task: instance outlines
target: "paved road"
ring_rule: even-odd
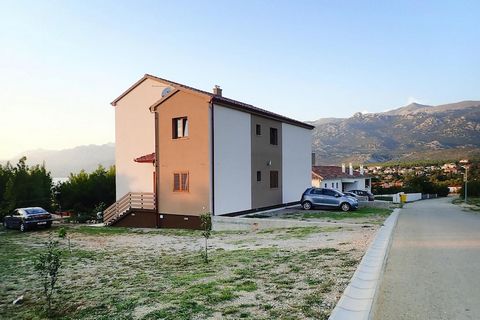
[[[480,214],[468,213],[451,204],[451,197],[442,199],[428,200],[407,204],[400,214],[394,236],[376,306],[375,320],[404,319],[412,320],[417,319],[480,319]]]

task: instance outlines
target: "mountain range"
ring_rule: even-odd
[[[434,160],[452,160],[467,157],[480,157],[480,101],[462,101],[462,102],[433,106],[413,103],[403,107],[380,113],[357,113],[349,118],[323,118],[309,123],[315,126],[312,135],[312,151],[316,153],[316,164],[364,163],[393,161]],[[28,165],[45,163],[47,169],[51,171],[53,177],[66,177],[72,172],[78,172],[83,169],[89,172],[95,170],[99,164],[107,167],[114,164],[115,146],[112,142],[101,145],[88,145],[62,150],[34,150],[24,152],[8,161],[15,165],[20,157],[26,156]],[[1,162],[5,164],[7,160]]]
[[[15,157],[0,162],[4,164],[8,161],[14,166],[22,156],[27,156],[27,165],[32,165],[45,163],[46,168],[50,171],[52,176],[57,178],[68,177],[71,172],[76,173],[82,170],[89,172],[94,171],[100,164],[107,168],[115,163],[115,146],[113,142],[101,145],[85,145],[63,150],[49,150],[39,149],[24,152]]]
[[[480,101],[463,101],[455,103],[432,106],[413,103],[403,107],[380,113],[357,113],[349,118],[326,118],[311,122],[315,127],[313,131],[312,151],[315,152],[317,164],[338,164],[342,162],[367,163],[375,162],[449,159],[458,159],[464,157],[480,157]]]

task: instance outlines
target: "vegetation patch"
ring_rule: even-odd
[[[467,202],[465,205],[465,200],[462,198],[457,198],[453,200],[452,201],[453,204],[461,205],[464,206],[470,210],[475,211],[479,211],[480,213],[480,197],[467,197]]]
[[[193,241],[203,244],[201,232],[186,230],[145,230],[121,228],[100,228],[80,226],[66,227],[68,234],[73,234],[71,252],[66,238],[58,238],[58,231],[53,228],[52,233],[58,239],[62,262],[56,286],[58,291],[53,297],[51,319],[211,319],[220,317],[226,319],[322,319],[328,316],[355,269],[354,264],[346,261],[358,261],[362,252],[333,247],[308,249],[268,247],[252,247],[241,249],[209,250],[208,263],[204,263],[201,245],[195,250],[165,248],[160,246],[155,250],[140,248],[135,243],[153,241],[152,236],[162,235],[187,245]],[[0,291],[0,319],[46,319],[42,297],[42,284],[35,272],[35,260],[42,251],[49,232],[44,230],[24,233],[0,229],[0,276],[4,285]],[[261,231],[255,234],[275,240],[282,236],[311,245],[308,236],[342,230],[337,227],[308,227]],[[12,301],[24,294],[24,302],[20,305],[13,305]],[[137,240],[130,246],[126,243],[131,237]],[[109,243],[108,248],[97,243]],[[120,242],[122,246],[117,247],[112,244]],[[217,234],[212,231],[212,240]]]
[[[365,207],[352,211],[345,212],[341,211],[328,211],[324,210],[306,211],[299,211],[287,214],[282,218],[303,219],[323,219],[340,220],[347,219],[370,218],[384,218],[390,215],[393,211],[392,209],[382,208]]]

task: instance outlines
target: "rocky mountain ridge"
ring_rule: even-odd
[[[357,113],[352,117],[344,119],[320,119],[310,123],[316,127],[313,131],[313,138],[312,151],[316,153],[317,164],[335,164],[348,161],[359,163],[378,162],[397,160],[439,159],[442,155],[446,159],[480,155],[480,101],[463,101],[456,103],[434,106],[423,105],[414,103],[404,107],[380,113]]]

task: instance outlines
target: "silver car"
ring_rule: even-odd
[[[309,188],[304,191],[300,202],[304,210],[309,210],[315,207],[323,207],[338,208],[344,211],[348,211],[358,209],[358,200],[353,197],[350,197],[338,191],[332,189],[322,188]]]

